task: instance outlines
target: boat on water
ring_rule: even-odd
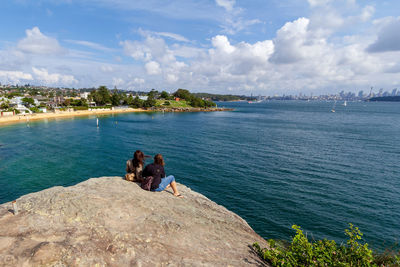
[[[336,99],[331,110],[332,113],[333,111],[333,113],[337,111],[335,111],[336,105],[336,101],[337,103]]]
[[[248,101],[249,104],[260,103],[263,101],[261,100],[258,100],[254,101]]]
[[[347,101],[344,101],[343,106],[347,106]]]

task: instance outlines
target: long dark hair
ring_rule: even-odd
[[[158,165],[164,166],[165,164],[165,163],[161,154],[156,154],[154,158],[154,163]]]
[[[143,166],[144,162],[144,153],[142,151],[138,150],[136,151],[135,151],[133,155],[133,159],[132,162],[134,167],[136,167]]]

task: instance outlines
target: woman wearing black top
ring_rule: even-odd
[[[174,192],[174,196],[182,198],[183,196],[179,194],[176,184],[174,176],[170,175],[166,178],[164,167],[165,164],[163,158],[161,154],[157,154],[154,158],[154,162],[151,164],[147,165],[143,171],[143,177],[153,176],[153,181],[151,187],[151,191],[161,192],[162,191],[170,186]]]

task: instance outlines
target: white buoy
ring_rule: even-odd
[[[99,127],[99,121],[97,117],[97,127]]]
[[[12,200],[12,204],[14,216],[15,215],[19,214],[18,213],[18,207],[15,199],[13,202]]]

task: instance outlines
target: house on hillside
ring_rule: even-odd
[[[91,92],[82,92],[84,93],[80,93],[80,98],[86,99],[87,100],[90,93]]]
[[[60,106],[65,100],[64,97],[60,96],[54,96],[52,100],[47,102],[46,104],[47,106],[52,108],[53,109]]]
[[[31,114],[33,112],[27,108],[22,101],[23,97],[15,97],[10,100],[10,106],[17,110],[21,113],[27,113]]]

